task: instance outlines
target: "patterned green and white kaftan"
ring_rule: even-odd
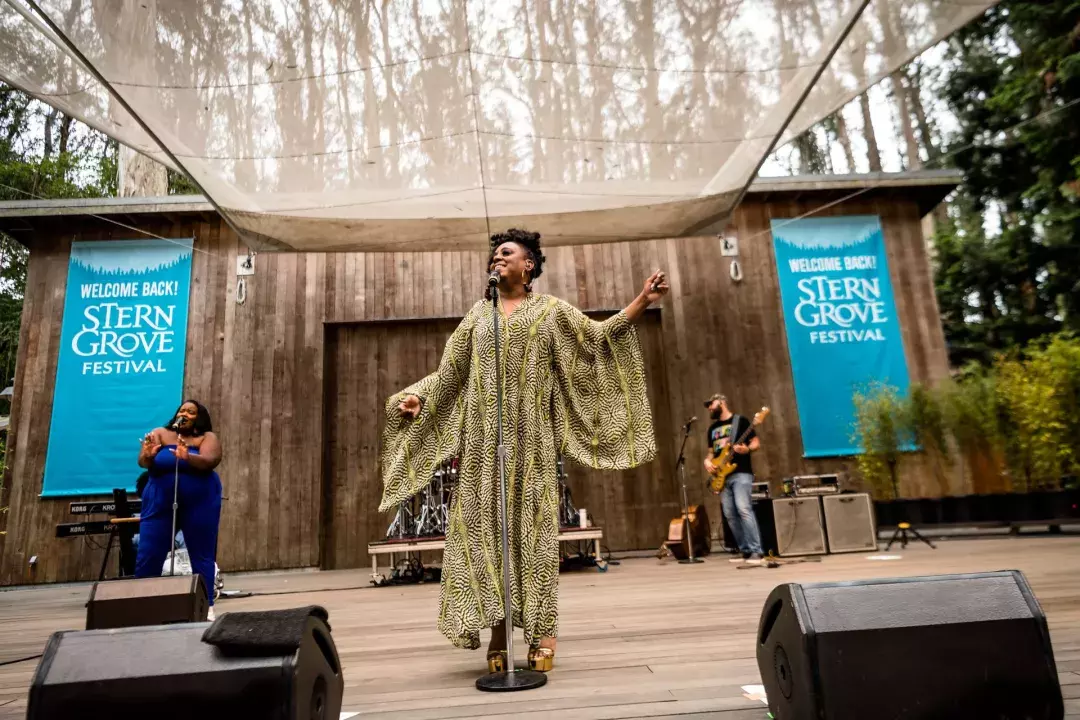
[[[558,514],[557,453],[593,468],[626,469],[652,460],[656,451],[639,342],[634,328],[623,312],[602,322],[593,321],[564,301],[545,295],[528,295],[501,326],[504,370],[504,432],[508,455],[507,472],[514,624],[524,629],[526,641],[537,647],[541,636],[557,636],[558,552]],[[470,311],[448,341],[438,370],[387,401],[382,460],[384,491],[380,511],[391,510],[430,482],[437,464],[459,456],[459,481],[452,503],[442,569],[439,628],[458,648],[479,648],[481,631],[504,620],[498,478],[494,343],[491,303],[480,301]],[[409,393],[422,399],[421,413],[413,420],[401,418],[396,406]]]

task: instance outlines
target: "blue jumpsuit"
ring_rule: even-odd
[[[177,528],[182,531],[191,562],[193,572],[201,575],[211,606],[214,602],[213,583],[215,575],[215,559],[222,494],[221,482],[216,472],[197,470],[186,462],[180,461],[179,472]],[[166,445],[159,451],[149,469],[150,477],[142,494],[142,506],[135,574],[138,578],[160,576],[171,545],[172,509],[176,463],[175,445]],[[190,447],[190,453],[198,455],[198,448]]]

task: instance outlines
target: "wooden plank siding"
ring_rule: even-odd
[[[388,384],[370,372],[396,362],[414,380],[436,365],[442,349],[433,337],[423,339],[409,359],[379,358],[375,347],[331,341],[336,324],[460,318],[481,295],[486,257],[481,252],[258,254],[244,305],[236,302],[235,256],[248,252],[224,222],[203,213],[170,213],[170,222],[153,215],[138,216],[139,227],[165,237],[195,237],[184,394],[207,403],[226,452],[220,471],[225,489],[218,559],[223,571],[316,566],[340,551],[321,548],[322,524],[339,518],[325,508],[328,436],[323,431],[332,414],[325,393],[358,384],[377,394],[334,442],[347,442],[360,425],[379,422]],[[772,409],[754,469],[777,486],[785,475],[853,469],[844,459],[804,460],[769,228],[769,217],[795,217],[827,201],[805,191],[795,203],[779,192],[760,200],[751,195],[734,216],[732,226],[740,240],[743,282],[732,282],[716,236],[547,249],[546,270],[535,286],[588,310],[607,310],[628,304],[652,269],[668,271],[673,292],[662,304],[649,352],[663,357],[664,377],[650,387],[657,413],[662,466],[641,476],[627,476],[625,487],[575,488],[575,500],[605,522],[626,529],[617,542],[646,548],[659,546],[665,528],[656,519],[674,513],[671,472],[683,422],[692,414],[700,417],[687,448],[691,502],[701,499],[705,414],[701,401],[715,391],[726,392],[739,412],[750,413],[767,403]],[[69,521],[67,500],[40,500],[71,240],[132,238],[133,231],[84,217],[35,219],[10,430],[8,474],[0,504],[11,508],[0,522],[0,584],[68,581],[95,577],[102,552],[83,539],[54,539],[56,523]],[[933,382],[948,374],[947,358],[916,203],[894,196],[868,196],[823,210],[822,214],[880,214],[911,380]],[[901,494],[908,496],[936,496],[970,489],[955,477],[935,477],[917,462],[901,467]],[[365,507],[377,502],[379,487],[355,488]],[[718,499],[705,499],[715,529],[720,520]],[[369,532],[357,528],[349,543],[364,543]],[[326,366],[329,350],[338,356]]]

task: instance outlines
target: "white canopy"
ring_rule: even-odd
[[[0,0],[0,77],[194,179],[250,244],[263,249],[305,250],[486,248],[488,233],[517,225],[542,232],[547,245],[681,236],[726,218],[771,149],[826,117],[862,91],[991,6],[994,0],[358,0]]]

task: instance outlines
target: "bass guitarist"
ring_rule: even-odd
[[[752,485],[754,480],[750,454],[760,448],[760,442],[749,419],[742,416],[737,416],[729,409],[726,396],[716,393],[703,404],[709,409],[713,422],[709,427],[707,436],[710,452],[704,463],[707,472],[713,473],[713,461],[719,457],[723,449],[730,442],[743,440],[732,447],[736,469],[726,480],[721,496],[722,509],[737,543],[740,554],[732,558],[731,562],[758,564],[764,562],[759,530],[753,510],[751,499]]]

